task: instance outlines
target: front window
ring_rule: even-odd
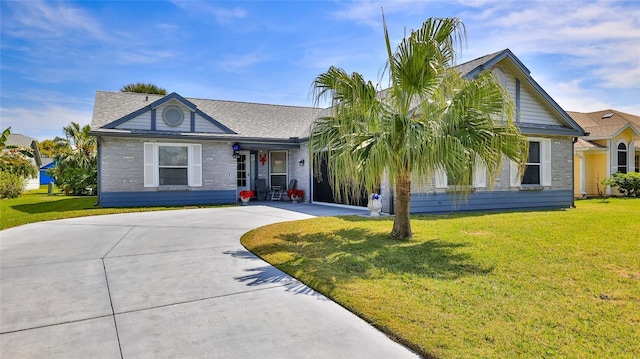
[[[617,172],[623,173],[627,173],[627,148],[625,144],[624,143],[620,143],[617,148],[618,161]]]
[[[529,152],[523,179],[522,180],[522,185],[540,185],[541,173],[541,153],[540,142],[530,141],[529,144]]]
[[[143,173],[144,183],[144,187],[168,187],[177,186],[202,187],[202,144],[156,143],[148,142],[144,143],[143,164],[144,169]]]
[[[640,172],[640,154],[636,154],[635,157],[635,162],[634,160],[635,166],[635,172]]]
[[[189,162],[188,157],[188,146],[158,146],[158,156],[159,185],[188,185],[188,166]]]

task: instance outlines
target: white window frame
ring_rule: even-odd
[[[187,172],[188,182],[186,186],[191,187],[202,187],[202,144],[180,143],[171,143],[149,142],[143,143],[144,153],[143,157],[144,161],[144,188],[155,187],[183,187],[183,185],[179,185],[159,186],[159,148],[166,146],[186,147],[188,152],[188,168]]]
[[[620,140],[616,142],[615,153],[616,164],[614,173],[620,172],[620,167],[624,167],[625,171],[622,173],[627,173],[629,172],[629,168],[630,162],[629,157],[630,149],[629,151],[630,146],[623,140]],[[624,152],[625,154],[624,158],[625,158],[626,165],[620,165],[619,156],[620,156],[620,152]],[[625,150],[620,150],[619,147],[621,144],[625,146]]]
[[[482,188],[487,188],[487,167],[485,163],[478,158],[475,164],[475,167],[472,174],[472,183],[469,187],[473,189]],[[434,174],[434,182],[436,190],[438,189],[453,190],[453,191],[461,189],[464,186],[449,184],[448,181],[448,177],[446,171],[442,169],[437,169]]]
[[[510,185],[513,187],[550,187],[552,183],[551,168],[551,138],[528,137],[529,142],[540,142],[540,185],[521,184],[524,173],[520,173],[517,164],[510,160]]]

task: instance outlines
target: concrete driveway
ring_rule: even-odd
[[[0,232],[0,358],[11,358],[416,358],[414,354],[343,308],[246,251],[239,243],[239,237],[250,229],[276,222],[310,218],[315,215],[346,214],[348,210],[302,204],[297,205],[300,212],[268,206],[253,206],[138,213],[78,218],[25,225]]]

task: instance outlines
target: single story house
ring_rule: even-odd
[[[32,164],[38,168],[40,167],[42,163],[37,140],[30,137],[19,134],[10,133],[7,139],[5,144],[8,145],[19,146],[32,149],[34,156],[29,159],[32,163]],[[36,190],[40,188],[40,176],[39,171],[36,176],[25,180],[26,184],[25,186],[25,190]]]
[[[99,202],[103,207],[235,203],[240,190],[253,189],[258,181],[269,186],[286,186],[292,180],[297,180],[297,188],[304,190],[304,200],[316,203],[335,203],[331,190],[314,169],[327,170],[322,166],[312,166],[307,150],[308,138],[314,120],[330,113],[331,109],[325,109],[190,98],[174,93],[165,96],[130,93],[97,91],[90,133],[98,138],[98,188]],[[511,51],[507,49],[457,66],[458,70],[471,78],[484,71],[493,71],[512,96],[518,109],[517,124],[530,139],[530,158],[524,180],[518,175],[515,166],[506,161],[494,187],[489,188],[486,174],[479,168],[473,184],[474,191],[465,202],[455,201],[446,181],[446,174],[440,173],[412,188],[411,211],[415,213],[494,209],[567,207],[573,204],[573,143],[585,132],[532,78],[529,71]],[[394,203],[393,189],[386,182],[380,188],[384,212],[393,213]]]
[[[55,181],[53,177],[48,174],[48,170],[54,168],[55,166],[54,159],[52,158],[46,157],[42,157],[42,165],[41,165],[39,170],[40,174],[40,185],[47,185],[50,183],[55,183]]]
[[[640,172],[640,116],[634,115],[611,109],[587,113],[573,112],[567,112],[589,135],[579,139],[575,146],[574,163],[575,178],[574,193],[575,197],[586,197],[617,194],[617,190],[602,185],[601,181],[615,173]]]

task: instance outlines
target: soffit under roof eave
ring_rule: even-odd
[[[125,130],[107,131],[92,130],[89,134],[98,137],[126,137],[131,138],[135,137],[146,138],[188,139],[210,140],[228,142],[241,142],[254,145],[265,144],[298,145],[301,143],[309,141],[307,137],[303,138],[292,137],[287,139],[279,138],[261,138],[241,136],[216,135],[195,133],[177,133],[173,134],[169,133],[151,133],[153,132],[143,133],[137,132],[133,133]]]
[[[604,147],[574,147],[574,150],[577,152],[607,152],[608,149]]]
[[[577,137],[581,137],[583,133],[577,131],[573,129],[565,128],[567,129],[538,128],[524,127],[520,127],[520,133],[527,135],[553,135],[562,136]]]

